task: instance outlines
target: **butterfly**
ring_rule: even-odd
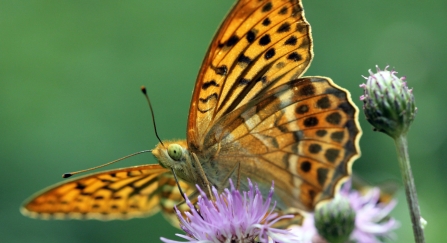
[[[197,195],[196,184],[206,191],[213,187],[221,191],[228,186],[229,179],[236,183],[240,190],[248,190],[246,177],[257,183],[262,194],[268,194],[272,181],[276,184],[274,197],[279,210],[297,209],[311,212],[319,202],[332,198],[344,180],[350,176],[352,163],[360,154],[358,142],[361,135],[358,119],[358,111],[352,100],[348,91],[336,85],[329,77],[301,77],[309,66],[313,56],[311,29],[305,18],[301,0],[239,0],[229,13],[212,41],[201,67],[194,89],[189,111],[186,140],[160,142],[152,152],[159,164],[144,165],[96,173],[66,181],[39,192],[26,201],[21,209],[23,214],[31,217],[64,219],[71,218],[111,220],[148,216],[160,210],[169,217],[173,215],[173,206],[183,201],[172,172],[179,178],[179,186],[186,195]]]

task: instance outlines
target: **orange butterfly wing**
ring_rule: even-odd
[[[216,181],[223,179],[226,173],[232,173],[226,168],[233,168],[240,162],[240,174],[250,178],[267,189],[273,179],[275,183],[275,192],[279,208],[286,209],[290,207],[312,210],[318,202],[333,197],[341,182],[350,175],[352,162],[359,156],[358,143],[361,132],[358,127],[357,120],[358,111],[351,103],[351,99],[348,93],[334,84],[329,78],[321,77],[305,77],[290,82],[277,87],[232,112],[217,122],[206,136],[204,147],[211,148],[218,142],[221,151],[215,157],[214,169],[223,173]],[[238,174],[234,173],[233,180],[237,179]]]
[[[254,97],[264,92],[268,89],[274,87],[298,77],[306,70],[312,58],[312,45],[310,33],[310,27],[304,17],[301,3],[295,0],[259,1],[242,0],[237,2],[223,23],[211,44],[203,62],[196,83],[190,107],[187,136],[189,148],[200,150],[206,133],[218,119],[238,107],[242,106]]]
[[[220,189],[226,186],[225,182],[229,177],[242,183],[241,189],[245,189],[244,178],[248,177],[260,185],[262,191],[268,192],[271,181],[275,181],[278,206],[283,209],[291,207],[312,210],[318,202],[332,197],[342,181],[351,174],[351,163],[359,156],[358,141],[361,133],[357,120],[358,112],[347,91],[334,84],[329,78],[319,77],[299,78],[309,65],[313,56],[310,26],[304,17],[303,8],[299,0],[246,1],[242,0],[237,2],[220,28],[208,51],[199,74],[193,94],[188,121],[187,141],[190,151],[197,155],[210,183]]]
[[[162,210],[172,223],[176,217],[173,211],[173,206],[183,201],[171,172],[159,165],[144,165],[101,172],[85,176],[62,182],[35,194],[26,201],[21,209],[22,214],[30,217],[44,219],[96,219],[103,220],[124,219],[149,216],[161,210]],[[180,181],[183,191],[188,194],[194,193],[195,189],[187,183]]]

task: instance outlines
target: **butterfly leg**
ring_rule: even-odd
[[[221,144],[220,141],[217,145],[217,149],[215,153],[215,156],[219,155],[219,153],[221,148]]]
[[[212,200],[214,200],[213,196],[211,192],[210,184],[197,156],[195,153],[191,153],[193,158],[192,161],[193,162],[195,167],[196,167],[199,174],[200,180],[201,178],[201,183],[198,183],[202,186],[207,188],[206,189],[208,192],[208,194]]]
[[[227,188],[229,185],[229,180],[232,175],[236,172],[237,172],[236,189],[240,190],[239,189],[240,185],[240,168],[241,170],[240,162],[238,162],[232,169],[224,178],[222,181],[225,183],[222,183],[222,188]]]
[[[238,162],[237,177],[237,181],[236,185],[237,187],[235,188],[239,189],[240,187],[240,173],[241,169],[240,162]]]

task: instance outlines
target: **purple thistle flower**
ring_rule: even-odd
[[[256,184],[253,188],[253,185],[249,179],[249,191],[242,194],[235,188],[230,179],[230,189],[225,189],[223,193],[219,195],[215,187],[211,188],[215,201],[210,200],[201,188],[197,187],[200,193],[197,204],[200,211],[199,213],[187,197],[186,203],[192,211],[185,213],[186,219],[176,207],[174,207],[180,222],[180,227],[185,231],[186,235],[176,234],[178,236],[187,240],[186,242],[195,243],[209,243],[244,242],[248,243],[253,242],[299,242],[300,238],[289,230],[277,229],[271,226],[282,219],[294,217],[291,215],[285,215],[277,218],[277,213],[273,213],[276,203],[271,208],[270,206],[273,193],[273,183],[267,199],[263,201],[262,195]],[[166,243],[180,243],[180,241],[170,240],[162,237],[161,240]]]
[[[398,228],[400,224],[393,218],[389,217],[389,213],[397,204],[396,200],[392,200],[387,203],[380,203],[380,190],[377,188],[370,189],[365,195],[357,191],[351,191],[351,182],[345,183],[337,196],[346,198],[349,202],[351,207],[355,212],[355,225],[354,229],[350,235],[349,239],[358,243],[381,243],[383,239],[395,239],[395,235],[393,231]],[[328,243],[325,239],[318,234],[315,225],[315,221],[314,214],[310,213],[303,215],[305,218],[302,226],[295,226],[291,227],[292,230],[302,237],[302,243]]]
[[[351,183],[345,183],[345,184],[340,193],[349,199],[351,206],[356,212],[356,218],[355,229],[351,235],[351,239],[354,239],[358,242],[380,243],[379,239],[389,238],[390,239],[395,239],[396,235],[392,232],[400,226],[399,222],[388,216],[397,203],[396,199],[386,203],[380,203],[380,188],[371,188],[364,196],[357,191],[350,191]]]

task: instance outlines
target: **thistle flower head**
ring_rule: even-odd
[[[396,138],[402,134],[406,134],[412,121],[414,120],[417,109],[415,106],[414,96],[412,90],[408,88],[404,77],[398,78],[395,70],[389,71],[387,70],[388,66],[382,72],[376,65],[377,73],[374,73],[369,69],[370,76],[364,78],[367,80],[365,84],[361,84],[360,87],[364,89],[364,93],[360,98],[364,103],[363,108],[367,121],[374,126],[375,130],[385,133],[394,138]]]
[[[349,238],[351,233],[355,226],[355,212],[351,206],[348,199],[339,195],[329,202],[325,204],[321,207],[316,210],[314,215],[315,219],[315,226],[317,229],[318,234],[332,243],[342,243],[346,242]]]
[[[189,199],[185,200],[191,211],[185,213],[185,219],[176,207],[175,210],[179,219],[181,228],[185,231],[186,235],[176,235],[187,240],[186,242],[195,243],[217,243],[244,242],[248,243],[255,242],[299,242],[300,238],[289,230],[277,229],[273,228],[272,225],[282,219],[294,217],[287,215],[279,217],[273,211],[275,204],[271,208],[271,201],[273,194],[273,184],[266,200],[264,201],[260,190],[249,181],[249,191],[241,193],[234,186],[230,179],[230,189],[225,189],[223,193],[219,194],[215,187],[212,188],[212,193],[215,200],[210,200],[204,192],[198,187],[200,193],[197,204],[199,209],[196,209]],[[180,243],[177,241],[161,238],[164,243]]]

